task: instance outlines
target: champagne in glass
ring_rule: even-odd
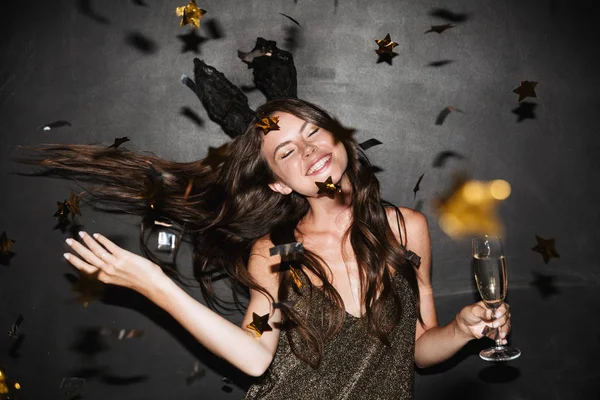
[[[488,308],[492,309],[493,313],[502,305],[507,291],[507,277],[505,259],[503,249],[502,241],[500,237],[490,236],[485,235],[477,237],[472,240],[472,248],[474,275],[478,290],[483,301]],[[519,357],[521,353],[519,349],[500,344],[502,340],[496,328],[496,342],[495,346],[481,351],[479,356],[486,361],[508,361]]]

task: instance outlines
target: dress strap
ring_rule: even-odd
[[[402,231],[400,225],[400,215],[401,215],[400,211],[397,207],[393,206],[396,213],[397,219],[396,217],[397,222],[399,235],[400,239],[400,245],[405,252],[405,258],[412,262],[417,268],[420,266],[421,259],[422,258],[412,251],[407,249],[402,242]]]

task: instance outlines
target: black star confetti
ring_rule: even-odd
[[[383,143],[374,138],[371,138],[359,144],[359,148],[360,147],[364,150],[366,150],[372,147],[382,144]]]
[[[68,121],[64,120],[60,120],[47,124],[43,125],[41,128],[42,130],[47,131],[58,128],[68,126],[72,126],[72,124]]]
[[[452,106],[446,106],[438,115],[435,124],[438,125],[442,125],[444,122],[447,116],[452,112],[463,112]]]
[[[217,169],[225,160],[227,156],[228,143],[226,143],[217,148],[209,146],[207,155],[204,159],[203,162],[210,166],[213,169]]]
[[[80,196],[71,191],[70,198],[66,203],[66,204],[73,216],[77,215],[81,216],[80,201]]]
[[[439,61],[434,61],[427,64],[427,66],[434,67],[441,67],[449,64],[453,62],[453,60],[437,60]]]
[[[12,339],[17,339],[20,335],[19,329],[24,319],[22,315],[19,315],[8,332],[9,337]]]
[[[555,247],[555,238],[549,239],[544,239],[537,235],[536,236],[537,245],[531,249],[541,254],[543,258],[545,264],[548,264],[549,260],[554,257],[555,259],[560,257]]]
[[[430,29],[424,33],[426,33],[435,32],[439,34],[440,34],[446,30],[451,28],[455,27],[454,25],[450,24],[445,24],[443,25],[432,25]]]
[[[521,122],[526,119],[536,119],[535,110],[538,104],[530,102],[524,101],[520,103],[519,102],[519,106],[512,110],[512,113],[516,114],[518,118],[517,117],[517,122]]]
[[[181,52],[182,54],[188,52],[193,52],[198,55],[200,52],[199,46],[207,40],[207,39],[203,37],[198,35],[194,29],[191,29],[187,34],[177,35],[178,38],[183,42],[183,46]]]
[[[202,118],[192,109],[189,107],[182,107],[180,111],[180,114],[184,116],[194,123],[199,127],[203,127],[204,126],[204,122]]]
[[[139,32],[129,32],[125,37],[125,42],[130,46],[144,54],[153,54],[157,52],[158,46],[154,40]]]
[[[291,21],[299,26],[301,26],[301,24],[295,19],[288,15],[281,13],[279,14],[287,18]]]
[[[537,97],[535,90],[536,85],[537,86],[538,82],[526,81],[521,81],[521,82],[520,86],[513,90],[513,92],[519,95],[518,100],[520,102],[524,99],[528,97]]]
[[[465,13],[455,13],[447,9],[443,8],[436,8],[430,11],[429,15],[435,17],[451,22],[457,23],[466,21],[470,17]]]
[[[555,283],[555,276],[542,274],[541,273],[533,272],[534,278],[530,283],[530,285],[536,288],[539,292],[542,298],[547,298],[553,295],[561,293]]]
[[[435,156],[433,163],[433,167],[435,168],[439,168],[444,166],[448,159],[455,158],[460,160],[464,159],[464,156],[454,151],[448,150],[440,152]]]
[[[58,202],[57,200],[57,210],[53,216],[59,219],[59,222],[65,222],[70,211],[67,200],[65,198],[64,202]]]
[[[420,189],[420,184],[424,176],[424,174],[422,174],[419,178],[416,184],[413,189],[414,195],[414,199],[416,199],[416,194]]]
[[[114,139],[114,143],[107,148],[117,148],[122,144],[131,140],[127,137],[122,137],[120,138],[116,138]]]

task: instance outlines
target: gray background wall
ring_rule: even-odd
[[[367,151],[373,163],[384,169],[379,175],[384,197],[397,204],[416,208],[421,200],[430,223],[434,262],[433,281],[440,323],[449,322],[462,307],[479,299],[473,292],[469,240],[451,240],[440,229],[428,202],[447,187],[455,170],[466,170],[474,179],[505,179],[512,184],[512,194],[498,209],[506,227],[505,242],[509,272],[509,297],[514,322],[510,342],[524,351],[520,360],[495,367],[480,360],[475,354],[489,342],[473,342],[452,361],[416,375],[416,399],[585,399],[598,397],[600,327],[597,318],[600,275],[597,258],[599,125],[597,4],[592,1],[537,0],[472,1],[233,1],[204,1],[198,5],[208,11],[197,34],[205,38],[197,53],[184,51],[177,36],[190,30],[180,27],[173,10],[184,2],[145,0],[146,7],[133,1],[36,1],[1,4],[0,129],[0,230],[16,241],[11,259],[0,266],[0,329],[6,332],[20,313],[25,318],[22,328],[25,339],[17,354],[9,354],[11,339],[0,334],[0,365],[23,386],[22,395],[26,399],[63,398],[62,376],[88,376],[81,393],[87,399],[241,398],[246,379],[210,355],[168,317],[138,296],[117,291],[87,308],[68,301],[75,296],[65,275],[74,272],[62,259],[67,234],[55,229],[55,203],[77,188],[72,182],[17,176],[22,167],[10,162],[15,146],[48,143],[111,143],[117,135],[131,138],[125,147],[184,162],[203,157],[208,147],[223,144],[229,139],[208,117],[195,95],[178,81],[183,73],[191,75],[195,55],[221,71],[237,86],[252,85],[252,74],[237,57],[237,49],[249,52],[258,36],[277,41],[280,47],[290,49],[286,37],[292,27],[300,32],[293,52],[298,73],[298,96],[324,106],[349,126],[357,128],[357,139],[379,138],[384,144]],[[86,206],[79,221],[88,232],[99,231],[137,253],[138,218],[99,213]],[[511,92],[523,80],[538,81],[535,118],[516,122],[517,95]],[[119,342],[85,333],[95,327],[144,329],[144,337]],[[555,239],[560,257],[546,265],[533,250],[536,234]],[[399,44],[392,65],[377,63],[375,40],[388,34]],[[434,15],[437,8],[466,16],[443,34],[423,33],[433,25],[450,22]],[[431,166],[436,153],[450,149],[465,155],[465,160],[451,159],[442,169]],[[190,385],[184,381],[199,357],[207,374]],[[465,112],[451,114],[441,126],[434,123],[439,111],[450,104]],[[57,120],[69,120],[72,126],[42,132],[39,126]],[[203,121],[200,127],[180,113],[183,107],[191,107]],[[179,259],[184,272],[190,268],[189,248],[183,247]],[[247,93],[253,108],[265,101],[259,91]],[[206,28],[209,21],[223,31],[222,38],[212,38]],[[223,389],[222,376],[234,377],[231,393]],[[426,174],[414,201],[412,189],[420,174]],[[303,24],[300,29],[279,13],[289,14]],[[438,60],[453,60],[442,68],[427,65]],[[532,284],[540,273],[550,285]]]

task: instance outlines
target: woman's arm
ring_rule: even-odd
[[[252,312],[262,316],[271,312],[271,302],[260,292],[252,291],[246,315],[241,327],[232,323],[191,297],[160,270],[158,266],[146,259],[119,247],[101,235],[96,236],[97,241],[86,233],[81,236],[87,247],[71,239],[67,242],[81,258],[67,253],[65,257],[77,268],[89,274],[94,274],[103,282],[131,288],[141,293],[171,315],[203,345],[212,352],[227,361],[247,374],[254,376],[261,376],[271,363],[277,346],[279,333],[278,323],[281,319],[280,310],[275,310],[268,320],[273,331],[265,332],[258,338],[254,332],[246,327],[252,320]],[[253,247],[248,265],[250,275],[277,300],[278,275],[271,265],[278,263],[279,259],[269,256],[270,240],[260,239]]]
[[[491,325],[491,311],[487,310],[480,302],[466,307],[448,324],[442,327],[438,325],[431,282],[431,247],[429,229],[426,217],[422,213],[406,208],[399,208],[405,219],[406,232],[402,232],[407,241],[406,247],[421,257],[421,262],[417,272],[420,295],[420,312],[425,325],[424,326],[417,320],[415,343],[415,365],[420,368],[425,368],[447,360],[454,355],[468,342],[473,339],[482,337],[481,332],[485,326]],[[499,311],[499,317],[496,322],[501,328],[504,338],[510,328],[506,314],[506,308],[504,305]]]

